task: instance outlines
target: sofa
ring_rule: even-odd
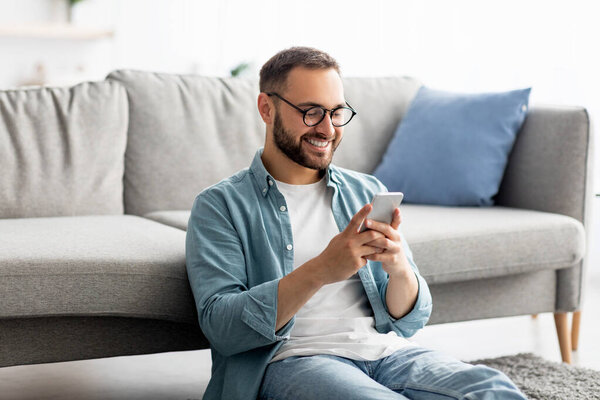
[[[185,267],[185,232],[193,199],[203,189],[249,165],[256,150],[264,144],[264,127],[256,108],[258,81],[121,70],[100,81],[59,88],[44,87],[0,91],[0,366],[5,366],[209,348],[199,326]],[[564,361],[569,360],[572,341],[566,318],[571,311],[580,316],[585,264],[586,226],[590,220],[592,139],[588,114],[582,107],[533,105],[519,133],[493,207],[448,207],[413,204],[402,205],[402,228],[420,271],[430,286],[434,303],[430,324],[554,312]],[[368,173],[374,170],[421,83],[409,77],[344,78],[346,98],[359,113],[345,129],[345,137],[333,160],[337,165]]]

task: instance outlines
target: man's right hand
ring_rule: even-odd
[[[322,285],[347,280],[366,264],[367,260],[365,256],[380,252],[379,248],[365,245],[373,240],[385,237],[381,232],[370,230],[359,233],[359,228],[372,209],[372,204],[367,204],[355,214],[346,228],[332,239],[326,248],[320,255],[315,258],[317,268],[313,272]]]

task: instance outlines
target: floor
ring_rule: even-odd
[[[69,362],[0,368],[0,399],[23,400],[27,399],[46,400],[62,399],[167,400],[192,400],[201,399],[203,390],[210,376],[210,353],[206,350],[198,351],[110,358]],[[552,361],[561,361],[552,314],[542,314],[536,319],[526,316],[427,326],[412,339],[424,346],[440,350],[466,361],[530,351]],[[594,226],[591,232],[589,261],[584,296],[579,348],[573,355],[573,365],[600,370],[600,345],[597,340],[600,336],[600,248],[597,241],[600,236],[600,197],[596,197]]]

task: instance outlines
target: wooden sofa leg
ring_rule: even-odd
[[[569,331],[568,318],[567,313],[554,313],[555,322],[560,348],[562,359],[562,361],[566,363],[571,364],[571,336]]]
[[[572,346],[572,350],[575,351],[578,349],[579,330],[581,318],[581,311],[575,311],[573,314],[572,325],[571,338]]]

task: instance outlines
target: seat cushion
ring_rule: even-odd
[[[114,316],[164,319],[179,322],[196,323],[195,307],[188,281],[185,266],[185,232],[153,221],[134,216],[93,216],[17,219],[0,219],[0,298],[2,302],[0,317],[43,316]]]
[[[573,266],[582,259],[585,249],[585,238],[582,224],[573,218],[557,214],[495,206],[491,207],[448,207],[404,204],[400,206],[402,217],[401,229],[412,250],[415,261],[421,273],[430,284],[482,279],[549,269],[559,269]],[[190,211],[164,211],[145,215],[153,220],[182,229],[186,229]]]
[[[47,217],[81,215],[106,215],[123,214],[123,187],[124,157],[127,138],[128,117],[127,96],[125,89],[115,81],[81,83],[69,88],[37,88],[0,91],[0,218]]]
[[[401,228],[413,252],[414,259],[422,274],[430,284],[488,278],[547,269],[560,269],[575,265],[582,259],[585,248],[585,236],[582,224],[573,218],[562,215],[496,206],[487,208],[473,207],[447,207],[407,204],[400,207],[402,215]]]
[[[144,215],[144,218],[147,218],[157,222],[183,230],[187,230],[188,221],[191,213],[190,211],[174,210],[170,211],[157,211],[149,213]]]

